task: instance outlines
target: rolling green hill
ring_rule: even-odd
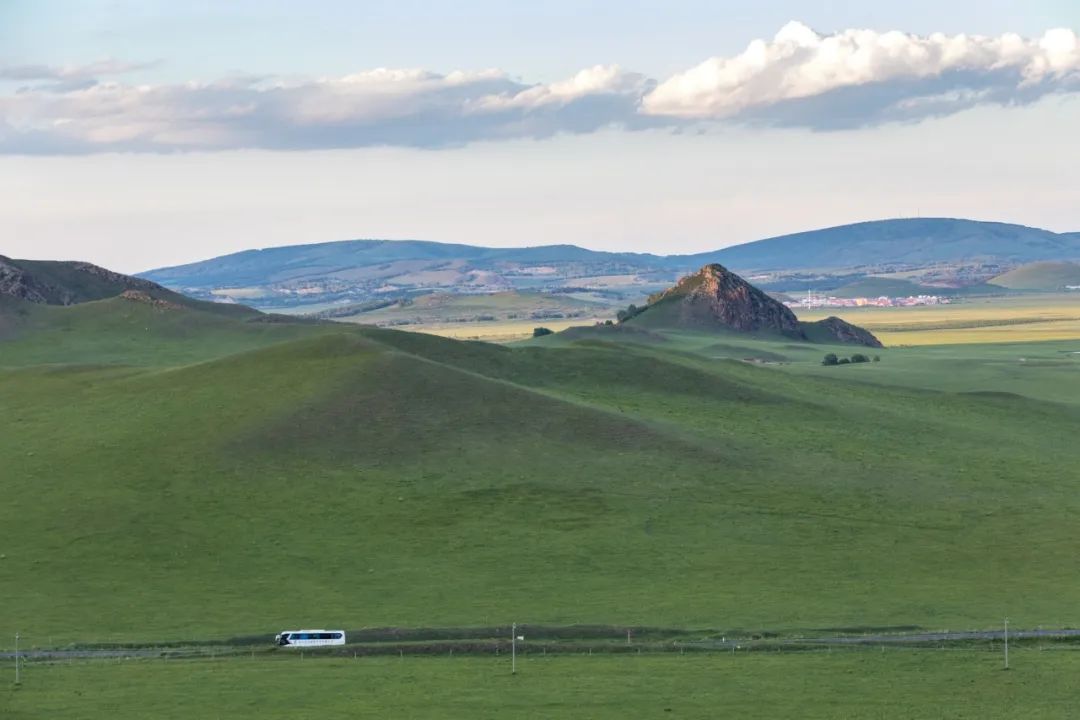
[[[1040,262],[1022,266],[998,276],[988,282],[994,285],[1017,290],[1028,290],[1058,292],[1071,288],[1080,288],[1080,264],[1071,262]]]
[[[716,335],[628,333],[556,335],[513,348],[363,327],[259,321],[117,298],[70,307],[24,306],[18,330],[0,342],[0,455],[5,459],[0,524],[0,586],[5,588],[4,617],[33,644],[117,640],[177,640],[272,632],[286,626],[476,625],[510,621],[778,628],[904,624],[954,628],[992,624],[1007,610],[1017,624],[1073,624],[1080,591],[1072,581],[1077,505],[1072,444],[1080,419],[1078,405],[1004,394],[966,394],[889,386],[871,374],[904,351],[862,368],[820,368],[821,346],[759,343],[795,363],[790,370],[717,359]]]

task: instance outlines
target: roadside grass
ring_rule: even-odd
[[[345,716],[432,718],[568,717],[797,718],[880,717],[899,718],[1071,718],[1080,699],[1080,687],[1073,681],[1080,668],[1080,654],[1074,651],[1015,650],[1011,655],[1012,669],[1004,673],[1000,654],[981,651],[872,649],[825,652],[658,655],[520,656],[517,675],[510,675],[509,657],[301,659],[299,655],[209,660],[101,661],[28,665],[19,688],[6,684],[0,690],[0,714],[7,720],[28,720],[96,717],[125,718],[307,718]]]

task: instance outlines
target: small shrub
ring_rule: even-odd
[[[880,356],[878,355],[874,355],[873,358],[873,362],[880,362]]]
[[[825,355],[822,364],[826,366],[833,366],[838,364],[838,359],[835,353],[830,353]]]
[[[856,353],[851,356],[851,363],[865,363],[870,361],[869,357],[860,353]]]
[[[533,337],[540,337],[553,334],[553,331],[545,327],[536,327],[533,331]]]
[[[851,360],[848,358],[839,358],[838,363],[840,365],[846,364],[850,364]]]

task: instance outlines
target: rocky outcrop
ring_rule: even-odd
[[[86,262],[37,261],[15,260],[0,255],[0,295],[39,304],[68,305],[114,297],[128,290],[151,294],[164,294],[168,292],[156,283],[114,272]]]
[[[762,333],[815,342],[857,344],[872,347],[882,347],[881,343],[869,332],[835,317],[812,323],[802,323],[789,308],[719,264],[710,264],[693,274],[682,278],[674,287],[650,297],[648,307],[635,310],[625,322],[646,327],[681,327],[691,329],[719,329],[753,333]]]
[[[43,288],[38,287],[23,269],[13,263],[7,258],[0,256],[0,295],[11,297],[36,303],[47,303]]]
[[[744,332],[771,332],[802,339],[803,334],[799,321],[791,310],[719,264],[709,264],[694,274],[683,278],[673,287],[649,298],[649,311],[662,306],[675,317],[676,324],[692,327],[713,325]]]
[[[165,309],[176,309],[182,307],[176,303],[166,300],[154,297],[145,291],[132,289],[124,291],[119,297],[131,301],[150,305],[154,307]]]

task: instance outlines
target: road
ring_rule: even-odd
[[[923,631],[875,634],[823,636],[808,637],[778,636],[755,639],[740,637],[719,640],[643,641],[637,646],[650,651],[670,650],[674,647],[723,650],[740,649],[750,650],[779,648],[796,646],[835,647],[866,645],[881,646],[910,646],[960,644],[975,641],[1004,640],[1004,629],[995,630],[927,632]],[[29,649],[18,652],[21,660],[51,660],[206,657],[239,655],[267,650],[271,647],[206,645],[196,645],[180,648],[145,647],[113,648]],[[1080,638],[1080,629],[1039,629],[1009,629],[1008,638],[1014,640]],[[475,640],[446,640],[444,646],[468,654],[467,644],[475,653],[477,645]],[[578,651],[593,644],[584,640],[577,643],[552,646],[551,651]],[[365,646],[380,647],[394,645],[409,654],[411,646],[384,642],[372,642],[354,646],[359,648]],[[14,660],[15,652],[0,652],[0,660]],[[532,643],[538,648],[547,645],[543,640]],[[500,639],[488,638],[493,643]],[[620,646],[616,651],[626,651]]]

